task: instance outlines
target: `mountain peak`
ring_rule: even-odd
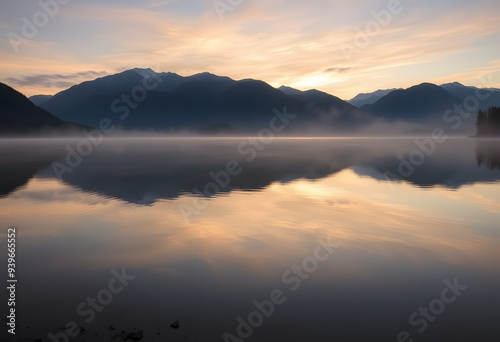
[[[364,105],[368,104],[372,104],[379,100],[381,98],[396,90],[401,90],[401,88],[393,88],[391,89],[380,89],[372,93],[361,93],[357,95],[353,98],[347,102],[351,104],[360,108]]]
[[[202,78],[217,77],[218,77],[218,76],[209,72],[200,72],[202,73],[198,73],[191,76],[193,77]]]
[[[130,69],[129,71],[143,72],[146,71],[144,72],[149,72],[156,73],[150,68],[132,68],[134,69]]]
[[[277,89],[288,95],[298,95],[302,93],[303,92],[299,90],[294,88],[282,85],[282,86]]]
[[[147,75],[157,74],[155,71],[150,68],[133,68],[135,69],[131,69],[124,72],[121,74],[127,74],[133,72],[140,75],[140,76],[144,77]]]
[[[440,87],[435,84],[427,82],[425,82],[418,85],[413,86],[407,89],[407,90],[417,88],[431,88]]]
[[[453,82],[449,83],[446,83],[441,85],[441,87],[446,86],[451,86],[462,87],[466,87],[466,86],[458,82]]]
[[[430,83],[423,83],[406,89],[393,91],[372,104],[362,106],[361,109],[378,116],[390,120],[403,120],[411,122],[423,122],[438,114],[442,113],[453,106],[459,99],[437,85]]]
[[[160,75],[165,76],[179,76],[178,74],[171,72],[161,72]]]

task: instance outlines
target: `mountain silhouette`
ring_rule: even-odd
[[[43,109],[34,105],[28,98],[19,92],[5,84],[0,83],[0,134],[5,135],[10,135],[34,133],[61,133],[78,132],[85,128],[90,128],[61,120]]]
[[[296,131],[302,128],[316,126],[329,129],[340,128],[354,128],[369,123],[368,116],[362,114],[360,110],[336,97],[314,90],[303,92],[298,91],[291,95],[273,87],[263,81],[248,79],[237,81],[230,78],[207,73],[203,73],[185,77],[172,73],[157,73],[149,69],[134,69],[81,83],[57,94],[40,106],[62,119],[96,127],[103,118],[108,118],[114,121],[125,130],[146,130],[165,131],[186,129],[205,132],[213,127],[226,127],[237,132],[250,131],[268,126],[274,109],[282,110],[286,106],[289,112],[298,116],[292,123],[289,130]],[[133,107],[122,102],[123,95],[130,96],[144,86],[145,78],[152,87],[144,94],[142,101],[134,101]]]
[[[303,92],[299,90],[291,87],[285,86],[280,86],[282,87],[278,88],[279,90],[288,95],[299,95]]]
[[[52,99],[52,95],[36,95],[29,97],[29,99],[34,105],[39,106],[43,103],[48,101],[51,97]]]
[[[281,86],[279,90],[300,102],[305,103],[308,110],[316,115],[315,119],[319,121],[323,125],[330,126],[335,125],[340,128],[349,130],[354,128],[373,123],[373,118],[356,107],[344,101],[337,97],[324,92],[319,91],[315,89],[305,91],[301,91],[293,88]],[[307,122],[303,122],[303,125],[307,125]]]
[[[479,89],[464,86],[459,83],[451,83],[440,86],[425,83],[406,89],[395,89],[379,90],[372,93],[360,94],[348,102],[329,94],[314,89],[305,91],[283,86],[277,89],[262,81],[251,79],[235,80],[205,72],[186,77],[170,72],[157,73],[150,69],[136,68],[78,84],[51,97],[43,96],[31,97],[33,101],[62,120],[97,127],[104,118],[109,119],[117,126],[129,131],[187,131],[203,134],[234,134],[251,132],[268,126],[274,109],[282,110],[285,106],[289,112],[297,116],[287,128],[286,134],[333,134],[352,131],[382,120],[392,122],[399,121],[426,125],[443,124],[443,113],[458,104],[462,104],[467,97],[473,95]],[[480,103],[484,107],[500,104],[500,91],[491,90],[490,98]]]
[[[377,91],[370,93],[360,93],[350,100],[346,101],[349,103],[359,108],[360,108],[364,105],[368,104],[372,104],[379,100],[381,98],[387,95],[391,92],[397,90],[401,90],[401,88],[397,89],[395,88],[393,89],[377,90]]]
[[[404,121],[421,123],[441,119],[443,114],[447,110],[452,109],[454,104],[460,104],[462,101],[442,88],[436,85],[428,83],[424,83],[404,90],[396,90],[383,97],[373,104],[361,106],[361,109],[374,115],[392,121],[400,120]]]
[[[465,102],[467,97],[471,96],[479,99],[476,92],[480,91],[480,96],[481,98],[479,102],[480,106],[479,109],[486,110],[491,107],[496,106],[500,106],[500,89],[482,89],[475,87],[465,86],[457,82],[440,85],[440,87],[444,89],[451,94]],[[487,96],[489,97],[483,100],[483,96]],[[489,95],[485,95],[487,90]]]
[[[336,109],[351,112],[358,110],[356,107],[344,101],[337,97],[324,92],[319,91],[315,89],[304,91],[296,90],[298,89],[280,87],[282,88],[278,89],[290,96],[302,101],[309,105],[313,105],[323,109],[327,110],[331,108],[333,104]],[[286,92],[282,91],[286,88]]]

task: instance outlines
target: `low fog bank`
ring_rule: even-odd
[[[12,129],[8,127],[0,127],[0,138],[79,138],[90,139],[113,138],[194,138],[221,137],[241,137],[256,136],[265,138],[282,137],[410,137],[431,136],[438,133],[453,137],[470,137],[476,135],[476,115],[471,115],[466,118],[457,115],[425,115],[422,119],[412,120],[390,119],[377,117],[359,110],[345,111],[334,109],[329,110],[312,108],[306,113],[288,111],[285,106],[282,110],[275,109],[267,115],[258,114],[245,116],[242,120],[233,121],[229,120],[217,123],[203,124],[196,122],[167,129],[159,127],[137,129],[123,126],[121,122],[115,122],[106,118],[102,119],[97,127],[83,126],[70,123],[60,127],[22,127],[22,129]]]
[[[462,116],[460,114],[449,112],[438,112],[431,115],[423,115],[420,117],[406,118],[403,114],[397,119],[384,118],[361,111],[356,111],[347,113],[336,109],[315,111],[315,116],[319,119],[311,121],[297,119],[298,126],[291,124],[284,135],[295,136],[302,136],[325,137],[333,136],[338,137],[419,137],[424,136],[429,137],[438,133],[453,137],[470,137],[476,135],[476,115]]]
[[[383,181],[389,180],[408,182],[418,186],[433,186],[438,185],[454,188],[473,183],[497,181],[500,176],[498,172],[498,148],[500,140],[462,139],[455,138],[445,139],[436,142],[428,138],[346,139],[289,139],[263,140],[247,138],[219,139],[163,139],[106,139],[90,141],[78,139],[24,139],[0,141],[0,159],[8,161],[2,170],[0,196],[8,194],[27,183],[31,177],[56,178],[79,189],[134,203],[148,205],[160,199],[174,199],[186,193],[194,193],[197,188],[203,195],[208,184],[215,182],[224,183],[215,193],[210,193],[207,197],[236,190],[257,190],[265,188],[274,182],[288,182],[298,179],[320,179],[347,169]],[[227,177],[227,169],[235,166],[240,172],[233,177]]]
[[[301,127],[293,126],[287,130],[277,131],[265,126],[261,128],[256,127],[226,130],[221,132],[215,131],[206,131],[198,129],[187,129],[160,131],[151,129],[147,130],[126,130],[118,128],[111,133],[105,133],[98,129],[90,128],[79,131],[70,129],[55,131],[51,129],[19,132],[0,132],[0,139],[17,139],[21,138],[28,139],[56,138],[65,139],[86,139],[141,138],[181,138],[186,139],[191,138],[195,139],[212,138],[243,138],[251,136],[267,139],[280,138],[309,137],[313,138],[330,137],[357,137],[361,138],[380,137],[430,137],[438,131],[451,137],[473,137],[476,133],[474,125],[470,124],[464,125],[457,130],[443,125],[434,125],[417,123],[397,122],[389,122],[382,120],[376,120],[361,126],[339,125],[339,127],[327,127],[323,125],[309,124]]]

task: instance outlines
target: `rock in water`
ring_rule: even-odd
[[[174,329],[178,329],[180,325],[179,322],[180,321],[176,321],[169,326]]]

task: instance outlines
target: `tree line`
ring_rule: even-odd
[[[486,111],[480,110],[478,113],[476,125],[477,129],[477,136],[500,136],[500,107],[491,107]]]

